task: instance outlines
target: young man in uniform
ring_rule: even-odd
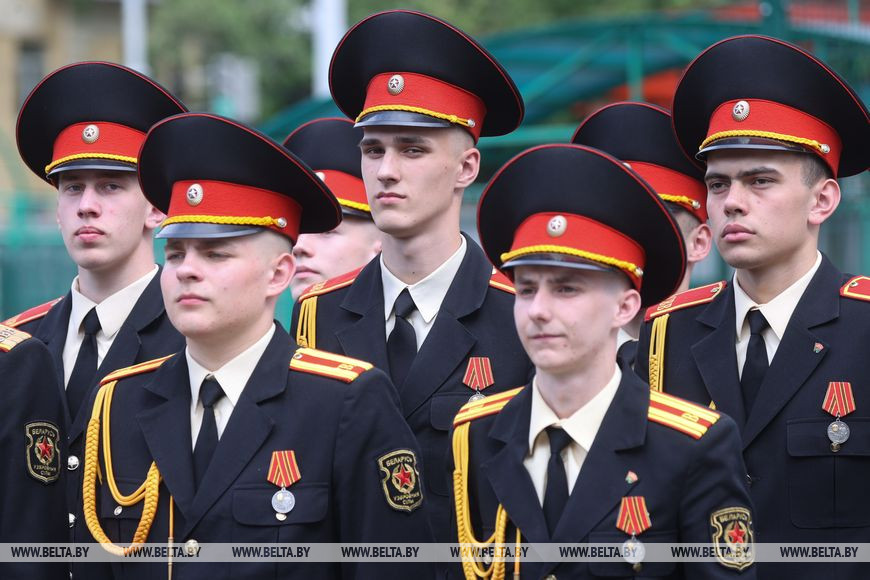
[[[482,195],[478,215],[481,243],[490,259],[513,278],[516,291],[514,314],[518,334],[536,370],[529,385],[464,406],[454,421],[453,446],[456,521],[459,543],[505,544],[511,548],[526,543],[623,543],[625,561],[485,563],[468,559],[462,563],[465,578],[519,576],[526,578],[660,577],[673,578],[754,578],[752,517],[736,426],[728,417],[672,396],[654,392],[616,357],[616,334],[642,307],[672,293],[685,273],[685,251],[678,225],[651,188],[617,159],[593,148],[567,144],[540,146],[520,154],[498,172]],[[718,560],[681,563],[644,561],[641,548],[644,543],[715,543]]]
[[[335,228],[325,233],[300,235],[293,250],[296,261],[296,271],[290,286],[293,299],[297,300],[308,287],[362,267],[381,251],[381,233],[374,224],[361,175],[359,144],[363,137],[363,131],[346,118],[323,118],[314,120],[299,127],[285,139],[284,146],[312,168],[337,197],[342,209],[342,222]]]
[[[51,356],[44,344],[21,331],[0,324],[0,374],[3,378],[3,404],[0,410],[0,455],[7,461],[0,475],[0,543],[24,544],[29,543],[68,543],[67,509],[65,484],[66,476],[61,448],[65,434],[64,427],[62,393],[58,387]],[[63,562],[17,562],[8,560],[0,563],[0,579],[19,580],[65,578],[68,574],[68,566]]]
[[[450,25],[429,15],[405,11],[391,11],[371,16],[354,26],[344,37],[333,56],[330,73],[332,95],[343,112],[363,127],[362,173],[375,224],[384,233],[382,254],[360,271],[332,281],[302,296],[293,313],[299,342],[364,359],[389,372],[398,392],[404,414],[423,450],[436,539],[448,542],[450,481],[445,467],[449,450],[448,432],[454,415],[470,397],[485,396],[524,384],[532,370],[511,322],[512,289],[506,279],[497,275],[476,243],[459,231],[463,192],[477,177],[481,153],[474,147],[479,136],[507,134],[519,125],[524,111],[521,96],[506,72],[477,42]]]
[[[762,542],[859,543],[870,541],[870,511],[864,483],[870,476],[870,398],[865,390],[870,377],[865,346],[870,338],[867,278],[843,275],[818,249],[819,228],[834,212],[841,198],[836,177],[856,174],[868,169],[868,111],[854,91],[825,64],[801,49],[776,39],[746,35],[724,40],[707,49],[689,66],[676,91],[673,110],[675,130],[683,150],[706,161],[707,207],[715,242],[724,260],[735,269],[734,279],[681,293],[650,309],[641,335],[636,368],[653,386],[725,412],[735,419],[742,434],[747,481],[757,510],[756,525]],[[866,563],[821,563],[763,564],[759,574],[766,578],[867,577]]]
[[[195,552],[200,543],[228,542],[247,543],[428,542],[430,537],[413,434],[401,418],[388,377],[365,362],[312,349],[299,349],[274,319],[275,303],[293,276],[292,243],[300,233],[316,233],[334,228],[340,220],[339,204],[316,174],[277,143],[233,121],[206,114],[185,114],[158,123],[147,136],[140,155],[139,180],[150,202],[169,215],[158,235],[167,240],[161,284],[169,318],[186,338],[186,348],[174,355],[118,371],[104,378],[94,401],[86,451],[85,516],[90,530],[99,542],[176,542]],[[384,578],[389,570],[428,577],[426,564],[339,562],[174,563],[177,575],[218,578]],[[155,578],[166,564],[120,562],[112,563],[115,578]],[[95,478],[98,467],[104,475],[100,485]],[[122,552],[120,545],[105,545],[111,551]],[[132,494],[144,482],[142,493]]]
[[[673,132],[671,115],[666,109],[646,103],[622,102],[605,106],[592,114],[579,126],[572,139],[573,143],[601,149],[620,159],[647,182],[665,202],[679,226],[685,243],[687,258],[686,272],[676,292],[688,290],[694,266],[708,255],[712,247],[712,233],[707,223],[706,200],[706,189],[703,179],[703,172],[681,149]],[[634,363],[640,326],[643,320],[643,313],[639,312],[638,316],[622,329],[618,338],[619,355]]]
[[[12,317],[4,323],[27,332],[44,342],[52,353],[60,386],[64,388],[65,469],[71,470],[67,480],[69,507],[81,506],[81,482],[82,436],[90,409],[82,410],[82,403],[99,379],[111,371],[177,351],[184,342],[166,318],[153,251],[153,232],[164,216],[143,197],[136,176],[137,153],[151,124],[187,109],[156,82],[130,69],[112,63],[88,62],[69,65],[50,74],[30,93],[20,112],[17,128],[19,154],[30,169],[58,190],[57,221],[68,253],[79,269],[66,296]],[[68,517],[73,539],[89,537],[72,509]]]

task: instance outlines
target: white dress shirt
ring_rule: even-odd
[[[439,309],[460,267],[467,249],[465,238],[460,235],[461,244],[454,254],[429,275],[413,285],[407,285],[390,272],[384,263],[382,254],[380,261],[384,293],[385,323],[386,335],[388,338],[395,325],[394,303],[403,289],[408,288],[417,309],[409,316],[408,321],[415,330],[418,352],[435,322]]]
[[[821,263],[821,254],[817,252],[817,259],[809,271],[769,302],[760,305],[754,302],[742,289],[735,274],[733,281],[735,301],[736,349],[739,376],[742,377],[743,367],[745,363],[750,335],[749,323],[747,317],[749,311],[755,308],[759,309],[767,321],[769,326],[762,332],[768,357],[768,363],[772,362],[789,322],[796,307]]]
[[[191,404],[190,415],[192,448],[195,448],[204,413],[204,408],[199,398],[199,393],[203,380],[210,375],[218,381],[225,395],[218,400],[214,407],[218,438],[222,436],[224,430],[243,390],[266,349],[275,332],[274,323],[263,336],[247,349],[215,371],[211,372],[198,363],[189,353],[189,349],[184,348],[189,371],[189,381],[191,392]]]
[[[566,419],[559,419],[555,412],[548,406],[541,395],[535,378],[532,383],[532,397],[528,444],[529,448],[523,463],[531,478],[542,506],[547,482],[547,467],[551,453],[546,428],[552,426],[561,427],[571,437],[571,441],[561,454],[565,468],[570,495],[605,415],[614,398],[622,376],[619,367],[615,365],[613,375],[605,387],[588,402]]]
[[[97,304],[81,294],[78,288],[78,275],[71,284],[71,308],[67,333],[62,355],[64,375],[64,385],[67,385],[75,364],[84,336],[82,324],[85,317],[92,308],[96,307],[101,328],[96,335],[98,367],[108,352],[118,332],[146,288],[158,271],[156,264],[150,272]]]

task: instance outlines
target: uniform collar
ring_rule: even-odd
[[[572,440],[582,447],[586,452],[590,450],[604,418],[614,398],[622,377],[622,373],[618,365],[614,365],[614,373],[604,388],[583,406],[566,419],[559,419],[555,412],[549,407],[541,395],[537,382],[537,377],[533,378],[532,387],[531,414],[529,423],[528,446],[528,454],[534,449],[535,441],[546,428],[552,426],[560,426],[571,436]]]
[[[194,405],[199,399],[199,391],[202,383],[207,375],[213,375],[220,385],[225,395],[235,407],[242,392],[269,344],[276,330],[276,325],[272,324],[267,332],[250,347],[226,363],[219,369],[211,371],[205,368],[190,355],[189,349],[185,347],[185,355],[187,361],[190,381],[191,399]]]
[[[384,315],[386,321],[391,315],[396,298],[404,289],[408,288],[417,309],[426,324],[430,323],[436,315],[461,265],[467,250],[467,244],[464,236],[460,236],[460,246],[453,255],[427,276],[413,285],[407,285],[390,272],[383,262],[383,256],[379,256],[384,294]]]
[[[80,329],[83,319],[92,308],[96,307],[102,334],[108,338],[113,337],[119,330],[130,314],[140,297],[159,270],[156,264],[153,269],[124,288],[111,295],[98,304],[83,295],[78,289],[78,276],[75,277],[71,285],[71,309],[69,322],[76,330]]]
[[[755,302],[743,291],[735,274],[733,281],[735,308],[736,337],[741,336],[745,320],[749,311],[754,308],[758,308],[762,313],[771,329],[777,337],[781,341],[787,326],[796,307],[822,262],[821,253],[817,251],[817,257],[813,266],[800,278],[774,298],[765,304],[760,305]]]

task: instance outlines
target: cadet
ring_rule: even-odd
[[[363,128],[362,173],[375,224],[385,233],[382,254],[359,272],[335,279],[303,295],[293,312],[299,342],[371,361],[377,367],[389,371],[400,396],[404,414],[422,447],[437,540],[448,541],[449,519],[448,433],[454,415],[471,396],[485,396],[524,384],[532,371],[509,317],[514,292],[507,279],[495,272],[476,242],[459,231],[462,194],[478,175],[480,152],[474,146],[479,136],[507,134],[519,125],[524,111],[521,96],[506,72],[479,44],[453,26],[428,15],[403,10],[375,14],[354,26],[344,37],[333,56],[330,74],[332,94],[341,110]]]
[[[798,48],[774,38],[746,36],[723,40],[704,51],[688,68],[677,89],[673,106],[674,126],[683,150],[706,161],[707,206],[715,242],[724,260],[735,269],[734,279],[681,293],[650,309],[639,342],[637,369],[652,385],[732,415],[740,428],[751,493],[757,509],[758,540],[765,542],[862,543],[870,541],[870,510],[865,483],[870,477],[870,399],[865,388],[870,379],[865,347],[870,337],[869,279],[844,275],[817,250],[820,227],[834,212],[841,198],[836,177],[861,173],[868,167],[868,111],[854,91],[824,63]],[[764,564],[759,573],[765,578],[813,578],[832,574],[839,578],[867,578],[867,564]]]
[[[183,344],[180,336],[166,319],[153,252],[153,231],[164,217],[141,194],[136,175],[137,152],[152,123],[187,109],[163,88],[137,72],[115,64],[92,62],[69,65],[50,74],[31,92],[21,109],[16,133],[20,156],[32,171],[58,189],[57,220],[66,249],[79,271],[66,296],[7,319],[6,324],[24,330],[47,344],[55,363],[60,387],[65,387],[63,431],[67,434],[64,468],[69,469],[68,506],[81,506],[81,483],[82,435],[90,409],[81,412],[82,402],[101,377],[116,369],[177,351]],[[86,541],[90,538],[71,509],[69,520],[72,537]]]
[[[295,301],[309,286],[360,268],[377,255],[381,249],[381,233],[374,224],[365,191],[360,169],[361,158],[359,144],[363,136],[362,129],[354,128],[353,123],[343,118],[324,118],[314,120],[299,127],[286,138],[283,145],[313,169],[337,197],[342,209],[342,222],[330,232],[300,235],[293,249],[296,260],[296,271],[289,287]]]
[[[207,114],[185,114],[158,123],[149,133],[140,152],[139,177],[149,201],[169,215],[158,235],[167,240],[161,284],[169,318],[187,340],[185,349],[171,356],[116,371],[103,379],[89,422],[85,470],[85,518],[97,542],[176,542],[195,552],[200,542],[274,543],[369,542],[429,542],[416,441],[401,417],[389,378],[366,362],[312,349],[298,349],[274,318],[275,303],[293,276],[292,242],[298,234],[328,231],[340,222],[339,204],[317,176],[277,143],[232,121]],[[215,578],[382,578],[398,564],[317,562],[299,564],[252,561],[248,562],[173,564],[178,575]],[[112,564],[116,578],[155,578],[164,564],[121,562]],[[427,576],[427,568],[397,565],[400,572]],[[106,544],[112,552],[124,553],[122,546]],[[105,474],[98,487],[96,471]]]
[[[694,265],[706,258],[712,248],[712,233],[707,223],[706,189],[703,179],[703,172],[681,149],[673,132],[671,115],[666,109],[646,103],[622,102],[608,105],[593,113],[583,121],[572,138],[573,143],[601,149],[624,161],[647,182],[666,203],[666,207],[672,212],[683,236],[687,254],[687,269],[677,291],[688,290]],[[626,357],[633,364],[636,352],[636,341],[644,315],[640,311],[638,315],[620,333],[618,342],[620,355]]]
[[[21,331],[0,324],[0,374],[3,378],[3,404],[0,413],[0,452],[6,463],[0,474],[0,543],[61,543],[68,542],[67,509],[64,485],[66,477],[62,453],[64,431],[62,394],[58,386],[50,354],[44,344]],[[66,578],[69,573],[64,562],[17,562],[7,560],[0,564],[0,578],[10,580]]]
[[[469,560],[463,562],[465,577],[504,577],[505,572],[525,578],[659,577],[676,578],[754,577],[752,515],[745,484],[737,429],[731,418],[672,396],[653,391],[616,357],[616,333],[642,307],[672,293],[684,275],[685,251],[678,225],[653,190],[615,158],[593,148],[565,144],[541,146],[519,154],[496,174],[482,195],[478,213],[481,243],[494,264],[512,275],[516,291],[514,318],[521,341],[535,366],[535,376],[527,386],[465,405],[455,419],[453,437],[455,504],[459,542],[506,543],[619,543],[636,549],[619,562],[521,562],[489,565]],[[645,543],[715,543],[718,562],[644,562],[640,547]]]

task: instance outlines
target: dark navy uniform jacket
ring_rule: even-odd
[[[82,501],[82,479],[81,466],[84,460],[83,436],[91,410],[86,401],[76,417],[71,417],[63,384],[63,349],[66,338],[72,301],[69,292],[43,316],[14,326],[45,342],[53,359],[63,406],[63,428],[68,437],[64,451],[65,469],[70,469],[67,480],[67,501],[73,515],[70,519],[71,537],[74,541],[87,542],[93,541],[81,518],[80,508]],[[159,270],[142,294],[118,332],[95,377],[95,386],[100,378],[115,370],[177,352],[184,346],[183,338],[171,324],[165,313],[160,284]]]
[[[474,392],[462,382],[471,357],[489,357],[495,383],[483,392],[488,395],[524,385],[531,375],[532,368],[517,335],[513,319],[514,293],[490,285],[493,268],[478,245],[466,236],[467,252],[443,301],[431,330],[418,352],[399,395],[404,416],[419,441],[427,473],[426,486],[437,541],[449,542],[449,495],[452,483],[447,467],[449,448],[448,433],[455,415]],[[385,371],[389,370],[386,344],[383,289],[379,259],[375,258],[361,270],[352,284],[317,296],[316,347],[366,360]],[[300,306],[298,302],[294,308],[292,329],[297,329]]]
[[[867,483],[870,479],[870,360],[867,346],[870,342],[870,304],[862,300],[839,295],[848,279],[825,257],[796,307],[769,368],[750,415],[744,411],[737,367],[734,292],[730,284],[710,302],[671,311],[666,333],[664,384],[670,393],[706,405],[713,401],[718,409],[734,418],[742,435],[744,457],[756,512],[758,542],[870,543],[870,502]],[[857,409],[842,419],[851,427],[851,436],[839,452],[832,452],[826,429],[834,418],[823,410],[823,400],[830,381],[851,382]],[[765,578],[817,578],[835,570],[838,578],[868,578],[870,571],[868,563],[838,566],[804,563],[763,565],[758,573]],[[648,376],[650,322],[642,328],[635,370],[643,377]]]
[[[392,387],[387,377],[377,369],[367,370],[349,383],[330,377],[288,369],[297,347],[279,326],[238,400],[198,490],[194,488],[190,417],[191,400],[187,362],[183,352],[171,357],[156,370],[117,381],[111,408],[111,444],[115,477],[122,493],[132,493],[142,482],[153,460],[163,476],[156,515],[147,541],[167,542],[169,494],[175,502],[174,539],[180,545],[192,539],[200,543],[430,542],[425,493],[420,506],[407,512],[390,506],[385,490],[389,485],[378,459],[400,449],[418,456],[416,442],[395,405],[387,404]],[[244,578],[387,578],[390,571],[428,579],[429,564],[285,563],[254,561],[231,563],[174,563],[173,578],[239,579]],[[283,522],[277,518],[270,499],[279,488],[267,480],[273,451],[294,450],[301,479],[287,488],[295,495],[295,505]],[[114,542],[129,543],[141,517],[142,503],[118,511],[105,482],[98,493],[98,509],[103,529]],[[115,579],[166,578],[165,563],[112,564]]]
[[[60,543],[68,541],[66,497],[64,491],[66,476],[65,456],[62,451],[63,425],[63,407],[50,355],[42,343],[10,328],[0,327],[2,331],[0,353],[0,371],[3,403],[0,407],[0,452],[5,462],[0,474],[0,543]],[[55,579],[66,578],[68,574],[66,563],[0,563],[0,578],[6,580]]]
[[[472,420],[469,433],[468,486],[472,525],[477,539],[487,538],[493,533],[497,506],[502,503],[510,519],[505,543],[513,547],[518,525],[524,543],[622,543],[630,537],[615,526],[623,496],[643,496],[650,517],[651,527],[636,537],[644,543],[713,542],[712,513],[730,508],[752,511],[750,499],[745,485],[738,432],[733,421],[723,414],[697,439],[675,428],[649,420],[650,389],[622,362],[622,380],[579,473],[565,509],[551,538],[534,485],[522,461],[527,454],[532,395],[531,384],[512,398],[500,412]],[[583,562],[537,563],[521,560],[520,573],[523,579],[536,579],[551,574],[558,578],[621,578],[642,577],[698,579],[707,578],[755,578],[755,563],[740,571],[718,562],[643,562],[641,572],[636,573],[628,562]],[[510,579],[514,563],[507,563],[507,575]],[[637,477],[632,484],[627,477],[631,470]]]

